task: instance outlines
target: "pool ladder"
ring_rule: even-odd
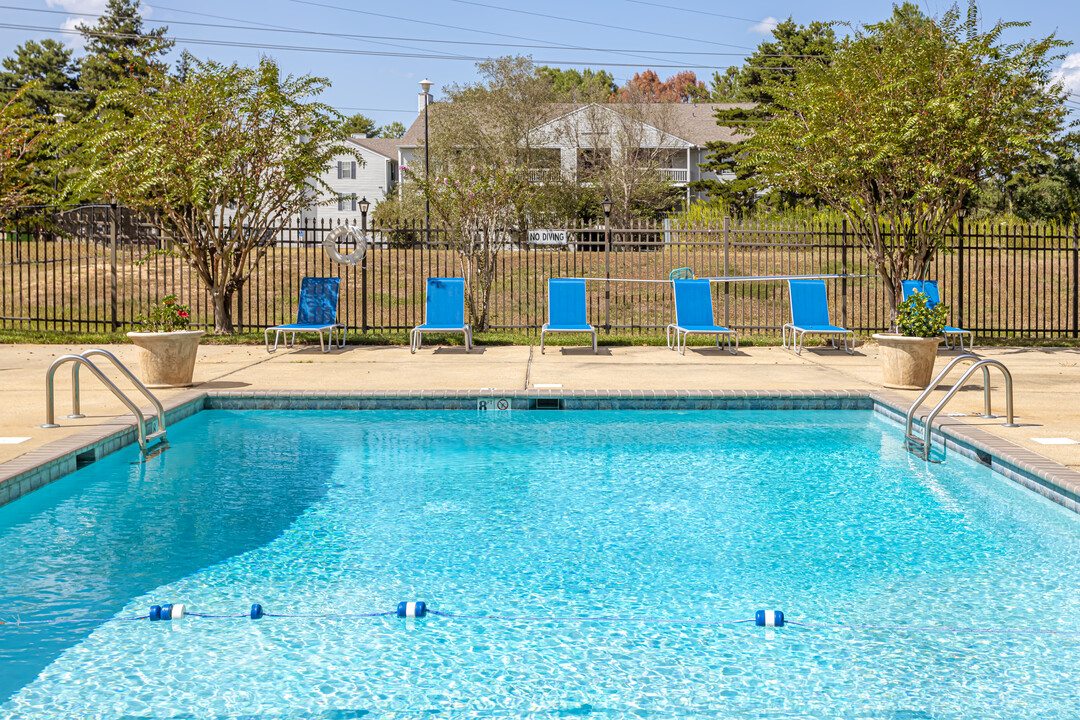
[[[86,417],[81,413],[80,400],[79,368],[83,365],[108,388],[116,397],[122,401],[135,417],[138,436],[138,442],[143,455],[156,454],[167,447],[165,415],[162,404],[134,375],[114,354],[102,349],[91,349],[79,354],[73,354],[62,356],[52,363],[47,373],[46,384],[46,422],[40,426],[46,428],[56,428],[54,409],[54,378],[59,367],[72,362],[72,413],[66,417],[74,419]],[[148,434],[147,429],[148,420],[132,399],[118,388],[89,358],[93,356],[106,357],[156,408],[157,430]]]
[[[963,354],[952,360],[931,382],[910,407],[906,414],[905,437],[905,450],[921,455],[923,461],[930,461],[930,454],[933,422],[938,415],[970,376],[981,369],[983,377],[985,411],[979,417],[988,418],[998,418],[992,412],[989,366],[999,367],[1005,379],[1007,420],[1003,427],[1015,427],[1013,411],[1013,387],[1011,374],[1004,364],[996,360],[984,358],[971,354]],[[958,381],[947,390],[945,395],[924,419],[924,431],[922,439],[913,433],[914,415],[925,399],[946,377],[956,366],[964,362],[974,363],[963,374]]]

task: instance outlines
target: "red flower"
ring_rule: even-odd
[[[179,316],[184,318],[188,318],[189,316],[188,312],[183,311],[179,311]]]

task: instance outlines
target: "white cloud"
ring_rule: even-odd
[[[768,16],[758,23],[752,26],[748,30],[748,32],[764,35],[770,35],[779,23],[778,19],[772,16]]]
[[[107,0],[47,0],[47,6],[54,8],[58,7],[69,12],[76,13],[103,13],[107,6]]]
[[[1080,95],[1080,53],[1074,53],[1067,56],[1064,60],[1060,68],[1051,74],[1051,82],[1056,83],[1061,82],[1066,92]]]
[[[45,0],[49,7],[62,9],[68,12],[76,14],[65,19],[59,27],[64,30],[74,30],[78,24],[94,25],[97,18],[77,15],[82,12],[91,15],[104,14],[107,9],[108,0]],[[81,49],[84,45],[84,39],[81,35],[73,33],[65,33],[65,43],[74,49]],[[140,2],[139,11],[144,19],[150,17],[153,11],[152,7]]]
[[[66,31],[63,37],[63,42],[71,48],[77,49],[81,50],[85,45],[85,41],[82,35],[74,32],[68,33]],[[92,24],[92,19],[88,18],[74,17],[67,17],[60,26],[64,31],[75,30],[78,25],[83,24]]]

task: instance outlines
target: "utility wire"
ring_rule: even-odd
[[[326,8],[413,23],[418,23],[455,30],[502,37],[533,42],[544,42],[533,38],[513,35],[491,31],[451,25],[412,18],[408,18],[380,13],[307,0],[289,0],[294,3]],[[636,54],[619,52],[623,55],[656,61],[657,58]],[[585,49],[579,46],[563,43],[555,43],[569,49]]]
[[[674,10],[684,12],[735,20],[757,23],[763,22],[763,20],[733,16],[701,10],[681,7],[671,5],[652,2],[647,2],[643,0],[623,0],[626,2],[660,8],[667,10]]]
[[[473,0],[450,0],[457,3],[532,16],[604,28],[669,38],[685,41],[697,42],[710,45],[732,47],[753,51],[754,48],[738,45],[669,34],[584,20],[564,17],[514,8],[510,8],[487,4]]]
[[[267,50],[279,50],[328,54],[449,60],[463,60],[475,62],[490,59],[486,56],[471,56],[428,53],[411,53],[341,48],[332,48],[191,38],[171,36],[166,39],[179,43],[186,43],[217,46],[249,48]],[[572,60],[541,59],[533,61],[539,64],[571,66],[582,66],[595,65],[638,68],[642,67],[642,63],[628,63],[602,62],[576,59]],[[81,30],[6,23],[0,23],[0,28],[64,34],[84,34]],[[652,68],[675,69],[725,70],[729,66],[709,65],[673,64],[649,64]],[[128,33],[110,33],[91,31],[84,33],[96,37],[108,37],[118,39],[140,39],[146,36]],[[759,69],[782,70],[797,70],[790,67],[772,67]]]
[[[627,49],[623,47],[602,47],[561,44],[536,44],[501,42],[485,42],[481,40],[448,40],[432,38],[417,38],[375,35],[359,35],[349,32],[329,32],[322,30],[302,30],[248,20],[249,25],[229,25],[218,23],[200,23],[175,19],[146,19],[146,23],[157,25],[183,25],[230,30],[253,30],[259,32],[283,32],[293,35],[375,41],[390,40],[409,42],[423,42],[456,45],[476,45],[492,47],[513,47],[525,50],[562,50],[569,49],[600,53],[631,53],[641,49]],[[691,55],[737,57],[745,56],[745,53],[723,52],[692,50],[657,50],[649,49],[644,51],[656,55]],[[61,10],[48,10],[0,4],[0,10],[14,10],[31,13],[46,13],[56,15],[87,17],[107,17],[101,13],[71,13]],[[154,3],[155,9],[191,15],[198,15],[240,23],[246,22],[239,18],[177,9]],[[825,57],[821,55],[794,55],[787,53],[760,54],[758,57],[783,57],[800,58]],[[409,47],[409,50],[427,51],[419,47]]]

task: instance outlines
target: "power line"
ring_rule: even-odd
[[[290,2],[378,17],[386,18],[411,23],[419,23],[449,29],[534,42],[544,42],[533,38],[513,35],[491,31],[451,25],[412,18],[408,18],[380,13],[307,0],[290,0]],[[656,61],[657,58],[631,53],[621,52],[616,54]],[[579,46],[563,43],[554,43],[568,49],[587,49]]]
[[[733,47],[752,51],[754,49],[749,47],[687,37],[634,28],[619,26],[573,18],[569,18],[513,8],[509,8],[478,2],[474,0],[451,0],[452,2],[532,16],[604,28],[650,35],[719,46]]]
[[[217,29],[244,30],[263,32],[276,32],[306,36],[316,36],[375,41],[386,40],[440,44],[485,46],[543,50],[574,49],[592,52],[631,53],[635,48],[617,48],[543,44],[526,44],[410,37],[341,33],[298,29],[252,21],[253,25],[238,25],[177,20],[148,20],[144,22],[160,25],[184,25]],[[646,49],[649,53],[663,55],[684,55],[738,57],[746,53],[685,50]],[[0,5],[0,9],[95,18],[107,17],[102,14],[30,8],[6,5]],[[154,8],[173,12],[243,22],[235,18],[173,8],[155,3]],[[816,58],[820,55],[763,54],[758,57]],[[419,48],[408,49],[424,50]]]
[[[762,20],[733,16],[701,10],[680,7],[667,4],[663,4],[641,0],[625,0],[625,2],[661,8],[667,10],[673,10],[728,19],[757,23],[763,22]]]
[[[183,25],[219,29],[260,31],[265,32],[281,32],[293,34],[334,37],[360,40],[377,44],[421,51],[430,51],[425,48],[398,45],[383,41],[394,40],[425,42],[440,42],[421,39],[385,37],[381,36],[323,32],[308,30],[300,30],[254,21],[246,21],[263,27],[249,25],[228,25],[217,23],[204,23],[180,20],[163,21],[146,19],[145,22],[160,25]],[[4,5],[0,5],[0,9],[4,9],[69,16],[73,15],[88,18],[102,18],[108,15],[97,13],[74,12]],[[161,6],[155,3],[155,7],[173,12],[205,16],[237,22],[245,22],[239,19]]]
[[[348,55],[446,60],[462,60],[474,62],[490,59],[486,56],[471,56],[428,53],[409,53],[341,48],[332,48],[219,40],[173,36],[168,38],[175,42],[216,46],[304,52],[322,54]],[[599,64],[604,66],[642,68],[642,63],[624,63],[602,62],[576,59],[572,60],[540,59],[533,61],[539,64],[571,66],[584,66]],[[6,23],[0,23],[0,28],[64,34],[84,34],[81,30]],[[649,67],[667,69],[684,69],[723,70],[729,66],[674,64],[650,64]],[[91,31],[84,33],[94,37],[110,37],[116,39],[140,39],[146,36],[127,33],[109,33]],[[794,70],[798,68],[780,67],[778,68],[760,68],[775,70]]]

